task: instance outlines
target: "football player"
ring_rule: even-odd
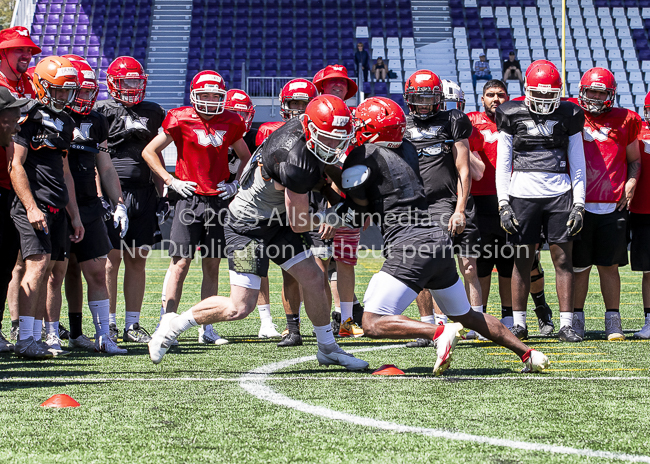
[[[73,136],[74,122],[63,110],[73,101],[78,87],[77,71],[67,58],[52,56],[42,60],[37,64],[34,75],[34,85],[39,103],[33,106],[27,114],[19,134],[14,137],[15,145],[10,167],[10,174],[16,197],[12,203],[11,216],[20,235],[21,251],[25,266],[19,297],[19,337],[14,350],[19,357],[32,358],[42,358],[69,354],[61,348],[57,332],[48,335],[48,343],[41,342],[42,323],[45,313],[46,282],[56,261],[65,260],[68,239],[77,244],[84,238],[84,230],[75,198],[74,181],[70,172],[67,156]],[[71,217],[71,236],[68,229],[64,207]]]
[[[641,171],[635,194],[630,205],[630,227],[631,233],[630,260],[632,270],[643,272],[642,283],[642,294],[645,319],[645,323],[641,330],[634,334],[634,338],[645,339],[650,339],[650,249],[648,245],[650,241],[650,167],[650,118],[650,92],[645,96],[644,107],[644,119],[639,136],[639,148],[641,156]]]
[[[361,125],[357,131],[357,141],[360,146],[351,151],[344,164],[341,183],[347,199],[325,215],[329,224],[336,225],[338,221],[350,222],[354,225],[362,224],[366,213],[373,215],[374,221],[379,223],[385,243],[384,248],[385,261],[380,272],[373,276],[365,293],[363,324],[365,334],[370,337],[399,339],[413,337],[435,340],[437,345],[437,357],[433,371],[438,376],[449,367],[453,351],[463,325],[484,334],[490,339],[514,351],[524,361],[524,372],[540,372],[550,365],[547,356],[526,346],[493,316],[472,310],[464,288],[457,274],[447,224],[442,224],[430,214],[426,191],[421,178],[417,147],[403,137],[407,124],[403,110],[394,101],[376,96],[365,101],[357,107],[356,114]],[[444,313],[458,322],[441,325],[435,325],[410,319],[402,314],[423,288],[430,291]]]
[[[163,185],[161,179],[153,179],[150,168],[142,157],[142,150],[157,135],[165,116],[163,108],[156,103],[144,101],[147,77],[141,64],[132,57],[122,56],[115,59],[107,68],[107,86],[112,99],[101,101],[94,107],[96,111],[107,117],[109,124],[108,149],[119,178],[131,226],[124,237],[120,237],[120,230],[114,226],[113,219],[106,222],[113,249],[109,253],[107,265],[107,281],[110,298],[110,334],[114,341],[117,339],[116,306],[119,267],[123,259],[125,267],[124,275],[125,323],[123,338],[124,342],[148,343],[150,335],[139,323],[146,282],[146,261],[150,248],[160,240],[157,212],[159,203],[158,196],[163,196]]]
[[[142,157],[154,173],[167,185],[168,189],[181,197],[176,203],[170,235],[170,275],[165,288],[165,313],[177,313],[183,285],[197,248],[201,252],[202,274],[201,296],[203,300],[218,294],[219,265],[224,253],[225,241],[223,224],[228,202],[238,191],[240,173],[251,157],[247,144],[243,139],[249,123],[233,112],[225,109],[226,91],[224,79],[217,72],[206,70],[196,74],[190,85],[190,100],[193,106],[181,107],[169,111],[162,125],[163,132],[154,138],[143,150]],[[162,151],[173,142],[177,148],[178,154],[175,171],[176,177],[169,174],[160,159]],[[203,324],[199,331],[199,343],[219,345],[229,343],[215,332],[210,324]],[[241,162],[233,182],[229,182],[228,150],[231,145]]]
[[[318,97],[311,102],[302,117],[292,119],[271,135],[248,165],[242,177],[242,188],[230,204],[228,220],[225,227],[230,274],[231,298],[214,296],[203,301],[181,315],[170,313],[165,314],[149,345],[150,357],[154,363],[159,364],[174,338],[192,326],[217,322],[243,319],[255,309],[262,278],[267,274],[270,259],[296,279],[303,289],[306,311],[313,323],[318,345],[317,358],[320,364],[328,365],[332,364],[341,365],[350,370],[360,370],[369,367],[367,363],[344,352],[335,342],[330,323],[322,273],[311,254],[309,236],[305,233],[317,227],[323,222],[320,216],[310,214],[308,192],[319,185],[326,167],[332,167],[346,151],[354,133],[351,113],[343,101],[336,97],[329,95]]]
[[[625,340],[619,311],[620,301],[620,276],[618,267],[628,265],[627,238],[628,208],[634,196],[641,165],[638,137],[642,121],[638,114],[627,109],[614,107],[617,85],[613,73],[607,69],[595,67],[585,72],[581,79],[577,102],[586,114],[583,131],[584,151],[586,166],[586,198],[583,229],[580,233],[580,240],[574,243],[572,256],[575,276],[575,286],[573,327],[577,334],[584,338],[585,322],[583,310],[588,291],[590,270],[593,265],[597,265],[601,291],[605,306],[605,331],[608,340]]]
[[[499,134],[497,150],[496,183],[501,225],[517,246],[512,281],[514,330],[520,325],[522,333],[526,327],[526,304],[530,286],[530,272],[541,230],[548,241],[556,272],[556,286],[560,309],[560,328],[558,335],[561,341],[578,342],[583,339],[572,329],[574,280],[571,254],[573,240],[582,227],[584,210],[585,180],[585,166],[582,133],[585,112],[578,106],[560,99],[562,80],[554,65],[546,63],[535,63],[526,71],[525,100],[505,102],[496,108],[495,120]]]

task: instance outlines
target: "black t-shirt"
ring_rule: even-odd
[[[27,114],[21,126],[21,130],[14,138],[15,143],[27,148],[27,155],[24,166],[35,201],[43,205],[49,205],[55,208],[64,208],[69,201],[67,188],[65,184],[62,158],[67,156],[73,136],[74,122],[66,112],[56,112],[41,104],[36,104]]]
[[[511,67],[515,67],[517,69],[521,70],[520,64],[519,60],[515,60],[511,61],[509,59],[505,59],[507,60],[504,60],[503,67],[504,71]]]
[[[150,169],[142,157],[142,151],[148,143],[156,137],[165,117],[165,112],[161,106],[152,102],[144,101],[129,108],[114,100],[105,100],[98,103],[95,107],[96,111],[103,114],[108,119],[109,127],[108,146],[111,150],[111,157],[122,186],[128,188],[139,188],[151,185],[151,173]]]
[[[472,132],[472,125],[468,117],[461,111],[457,109],[453,109],[446,111],[441,111],[432,117],[424,120],[415,118],[411,115],[407,115],[407,127],[405,138],[414,144],[419,158],[419,167],[430,211],[436,214],[452,213],[455,209],[457,198],[457,189],[458,175],[452,150],[454,143],[460,140],[469,138]]]
[[[261,149],[261,161],[263,165],[263,175],[274,180],[295,193],[304,194],[310,191],[321,181],[325,165],[311,152],[307,148],[301,122],[297,117],[289,121],[269,136]]]
[[[107,118],[94,110],[89,115],[70,114],[75,123],[75,128],[68,159],[71,173],[74,178],[76,198],[79,208],[83,223],[99,217],[103,213],[96,186],[96,156],[99,151],[98,146],[108,139],[109,127]]]

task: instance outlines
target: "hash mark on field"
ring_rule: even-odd
[[[556,360],[552,362],[555,363],[617,363],[620,361],[614,360]],[[501,362],[511,363],[512,362],[521,363],[521,361],[519,360],[502,360]]]
[[[594,355],[608,355],[608,353],[586,352],[583,353],[579,352],[572,352],[566,353],[556,352],[552,352],[544,351],[544,355],[564,356],[565,355],[585,355],[589,356]],[[506,355],[511,356],[514,354],[511,352],[504,352],[502,353],[487,353],[487,355],[498,356],[502,356]]]

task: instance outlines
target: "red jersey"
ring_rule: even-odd
[[[633,199],[630,205],[630,211],[639,214],[650,214],[650,128],[647,123],[643,123],[639,135],[639,139],[641,158],[641,171]]]
[[[0,72],[0,85],[9,89],[15,98],[19,99],[24,98],[36,99],[36,94],[31,81],[26,73],[22,73],[20,81],[12,81],[6,78],[3,73]],[[6,158],[6,150],[4,147],[0,147],[0,188],[11,189],[12,187],[8,170],[8,166]]]
[[[585,111],[585,120],[583,135],[586,169],[586,203],[614,203],[619,201],[622,196],[627,178],[627,170],[626,147],[631,143],[637,140],[642,122],[640,116],[634,112],[623,108],[614,108],[597,116]]]
[[[195,193],[199,195],[218,195],[217,183],[228,180],[230,173],[228,166],[228,148],[235,142],[242,138],[246,130],[244,120],[237,114],[227,110],[221,114],[217,115],[206,121],[197,114],[193,107],[181,107],[169,111],[162,125],[164,132],[173,138],[177,149],[176,175],[180,180],[196,182],[198,185]]]
[[[274,122],[267,122],[262,124],[259,128],[256,137],[255,142],[257,146],[261,145],[268,136],[273,132],[285,124],[285,121],[278,121]]]
[[[478,152],[485,166],[483,177],[478,181],[472,180],[471,193],[473,196],[490,195],[496,195],[495,171],[497,159],[497,148],[498,132],[496,123],[483,112],[471,112],[467,114],[472,124],[473,130],[469,138],[470,150]]]

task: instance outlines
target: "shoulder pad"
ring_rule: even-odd
[[[370,175],[371,171],[369,167],[361,164],[346,168],[348,169],[343,170],[341,179],[342,185],[343,190],[353,190],[362,186],[368,179]]]

